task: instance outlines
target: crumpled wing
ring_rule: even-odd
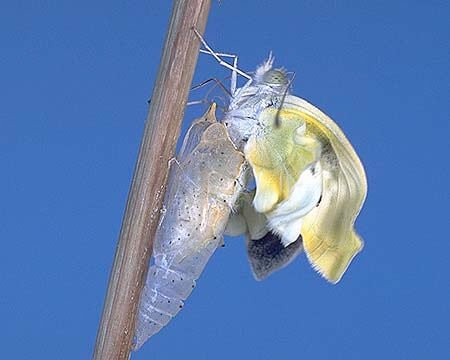
[[[314,268],[332,283],[337,283],[340,279],[353,258],[363,247],[363,242],[354,230],[354,222],[361,209],[367,194],[367,182],[363,166],[355,151],[343,133],[332,119],[315,107],[303,99],[293,96],[287,96],[281,112],[281,116],[298,116],[304,120],[307,126],[322,144],[321,159],[323,178],[323,191],[320,203],[303,218],[302,229],[303,244],[307,255]]]
[[[252,271],[256,280],[261,281],[273,273],[289,265],[298,255],[302,249],[302,241],[301,236],[295,241],[286,246],[282,244],[280,236],[270,231],[265,234],[265,236],[257,240],[252,240],[248,237],[246,238],[247,254]]]
[[[231,236],[245,235],[248,259],[253,274],[256,280],[260,281],[275,272],[283,268],[292,262],[302,250],[302,241],[301,236],[287,246],[283,244],[281,236],[275,233],[268,228],[268,220],[265,214],[258,213],[253,206],[253,199],[255,195],[255,191],[243,192],[237,202],[238,206],[235,212],[231,215],[224,234]]]
[[[304,120],[298,116],[292,116],[272,107],[262,111],[259,117],[261,126],[248,141],[244,149],[247,160],[252,168],[256,184],[256,192],[253,202],[255,210],[267,216],[269,228],[282,239],[283,246],[287,246],[297,240],[301,233],[302,217],[312,210],[320,199],[322,188],[321,166],[318,161],[321,153],[321,143],[309,130]]]
[[[148,338],[157,332],[176,315],[195,286],[195,281],[200,275],[209,259],[221,240],[231,209],[241,190],[239,178],[243,176],[245,160],[243,154],[235,149],[224,126],[215,120],[215,105],[213,105],[204,117],[194,122],[187,134],[177,160],[172,161],[164,204],[153,247],[153,264],[149,268],[145,286],[142,293],[138,313],[133,347],[136,351]]]
[[[308,166],[301,172],[297,181],[292,188],[288,197],[277,205],[274,209],[266,214],[268,221],[268,226],[272,231],[280,236],[284,246],[287,246],[298,239],[301,234],[301,229],[303,221],[303,217],[309,213],[318,203],[322,194],[322,172],[320,162],[316,161]]]

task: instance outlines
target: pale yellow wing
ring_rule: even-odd
[[[277,108],[270,107],[263,110],[259,116],[259,125],[248,141],[244,149],[246,158],[252,168],[256,184],[256,193],[253,201],[253,205],[256,211],[267,215],[268,227],[272,232],[280,237],[282,243],[285,247],[296,241],[300,236],[303,216],[316,206],[322,191],[322,182],[321,167],[318,162],[321,152],[321,144],[313,133],[309,131],[304,118],[297,116],[284,116]]]
[[[300,174],[311,164],[315,162],[320,154],[320,143],[305,132],[305,120],[299,117],[285,117],[278,126],[275,119],[278,114],[278,110],[274,108],[267,108],[259,115],[260,125],[252,135],[245,146],[244,150],[245,156],[252,168],[256,184],[256,193],[253,203],[257,212],[266,213],[274,210],[279,203],[285,201],[291,196],[291,192],[299,178]],[[299,133],[301,133],[301,142],[297,138]]]
[[[280,115],[281,120],[298,117],[304,119],[307,127],[318,138],[322,145],[321,159],[323,182],[323,189],[322,198],[318,206],[304,217],[301,231],[305,251],[313,266],[330,282],[335,283],[339,281],[352,259],[363,248],[363,242],[354,230],[354,223],[360,211],[366,197],[367,189],[367,182],[363,166],[352,146],[335,122],[325,114],[303,99],[293,96],[287,96]]]

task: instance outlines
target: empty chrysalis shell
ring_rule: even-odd
[[[190,294],[210,257],[222,240],[223,233],[230,214],[231,208],[242,190],[241,179],[244,175],[245,160],[243,154],[235,149],[223,124],[217,122],[215,118],[215,103],[204,116],[194,122],[188,131],[179,155],[176,160],[172,161],[164,204],[165,211],[162,215],[154,240],[153,253],[153,263],[150,267],[139,305],[134,342],[134,350],[138,349],[149,337],[156,333],[170,321],[183,306],[185,300]]]

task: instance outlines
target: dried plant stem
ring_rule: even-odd
[[[140,294],[142,290],[152,249],[153,238],[158,224],[168,171],[168,162],[174,155],[175,148],[194,71],[198,56],[200,43],[192,30],[193,26],[202,34],[205,28],[210,6],[210,0],[175,0],[158,73],[147,118],[143,137],[128,199],[110,278],[99,328],[93,358],[97,360],[122,360],[129,359],[132,339],[134,334],[135,320]]]

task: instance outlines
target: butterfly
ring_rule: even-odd
[[[262,279],[274,271],[288,264],[300,251],[302,245],[312,266],[330,282],[337,283],[341,278],[353,258],[363,248],[363,242],[354,230],[354,223],[363,205],[367,191],[367,182],[363,166],[352,146],[335,122],[323,112],[303,99],[288,94],[280,108],[270,107],[263,110],[259,117],[260,122],[244,147],[244,153],[255,178],[256,190],[242,194],[241,207],[229,224],[227,231],[236,235],[243,232],[247,234],[248,255],[256,278]],[[277,241],[284,247],[279,246],[276,252],[271,246],[266,254],[262,251],[254,253],[260,240],[273,244]],[[264,242],[258,248],[263,248]]]

